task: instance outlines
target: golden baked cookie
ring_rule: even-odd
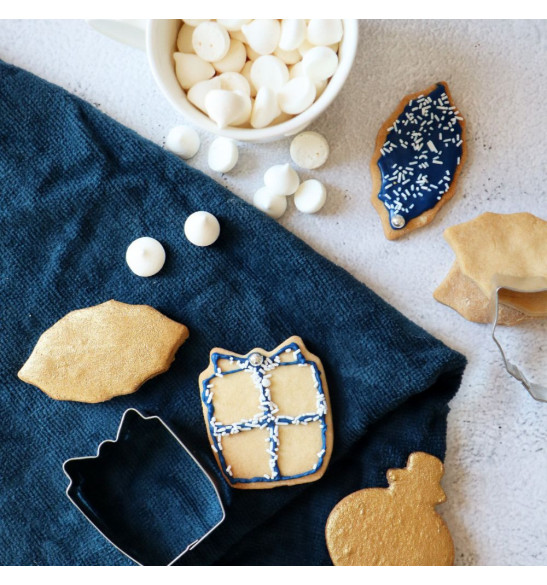
[[[323,367],[319,358],[309,352],[300,337],[293,336],[270,352],[257,347],[243,356],[220,348],[211,350],[209,367],[199,376],[200,393],[207,431],[213,452],[222,473],[232,487],[242,489],[261,489],[305,483],[317,480],[324,474],[331,455],[333,439],[332,418],[327,384]]]
[[[335,565],[407,566],[416,565],[452,565],[454,561],[454,547],[448,528],[435,510],[436,505],[447,500],[440,483],[444,469],[441,461],[434,456],[421,452],[411,453],[405,469],[390,469],[387,473],[389,487],[364,489],[351,494],[338,503],[329,515],[326,526],[326,540],[330,556]]]
[[[133,393],[149,379],[168,370],[178,349],[189,336],[187,327],[168,318],[150,306],[126,304],[113,300],[98,305],[70,312],[42,334],[29,358],[18,373],[20,379],[39,388],[54,399],[95,403],[108,400],[116,396]]]
[[[496,287],[500,284],[522,281],[524,279],[534,279],[538,284],[537,288],[547,288],[547,222],[529,213],[500,214],[487,212],[467,222],[447,228],[443,234],[456,255],[459,268],[464,275],[471,279],[488,299],[493,298]],[[500,292],[500,302],[533,317],[547,317],[547,292],[529,293],[521,293],[504,290]]]
[[[456,261],[454,262],[448,274],[432,295],[436,300],[454,309],[469,321],[480,323],[491,323],[493,318],[491,302],[472,279],[462,274]],[[498,314],[498,325],[513,326],[531,317],[512,307],[500,303]]]
[[[421,92],[417,92],[404,97],[394,112],[381,127],[377,137],[375,150],[370,164],[372,179],[372,203],[382,222],[385,238],[395,240],[418,228],[423,227],[432,221],[438,212],[454,195],[457,181],[466,157],[465,121],[455,106],[446,82],[439,82]]]

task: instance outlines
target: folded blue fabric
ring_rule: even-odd
[[[115,435],[123,412],[130,407],[162,417],[219,483],[227,514],[225,522],[196,548],[180,559],[183,564],[329,564],[323,531],[328,514],[340,499],[359,488],[386,485],[386,469],[404,466],[409,453],[419,450],[444,458],[448,403],[460,385],[465,359],[416,326],[346,272],[319,255],[292,234],[200,172],[61,89],[12,66],[0,62],[0,288],[1,308],[0,397],[0,560],[1,564],[130,564],[129,560],[109,544],[85,519],[64,495],[68,482],[61,465],[68,458],[95,454],[98,443]],[[335,429],[333,458],[325,476],[313,484],[268,490],[233,490],[221,477],[210,450],[200,404],[197,376],[207,366],[209,350],[216,345],[242,354],[255,346],[271,349],[293,334],[301,335],[309,349],[323,360],[329,385]],[[168,372],[147,382],[136,394],[99,404],[54,401],[34,387],[19,381],[16,376],[42,332],[70,311],[110,300],[150,305],[190,328],[190,336]],[[124,255],[129,242],[142,235],[158,238],[168,251],[164,269],[153,278],[138,278],[125,266]],[[189,213],[204,209],[218,216],[222,230],[219,242],[208,248],[196,248],[185,239],[182,226]]]

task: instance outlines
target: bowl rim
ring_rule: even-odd
[[[220,128],[207,116],[186,100],[182,101],[176,98],[172,94],[159,70],[157,62],[157,53],[154,49],[154,37],[157,25],[163,19],[150,19],[146,28],[146,41],[148,58],[154,78],[161,91],[177,112],[181,113],[188,121],[197,127],[217,135],[240,141],[257,142],[288,137],[301,131],[325,110],[337,96],[346,81],[355,60],[358,42],[358,19],[342,19],[344,28],[344,35],[340,43],[340,59],[337,69],[329,81],[324,91],[314,103],[303,112],[284,122],[261,129],[232,127]]]

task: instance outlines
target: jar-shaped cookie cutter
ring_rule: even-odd
[[[508,291],[529,294],[547,292],[547,277],[520,277],[522,278],[496,275],[493,280],[494,292],[491,302],[492,310],[492,323],[493,323],[491,335],[501,354],[505,368],[509,374],[521,383],[535,400],[543,402],[547,402],[547,386],[530,381],[516,364],[507,359],[505,352],[495,333],[499,315],[500,295],[502,291]]]

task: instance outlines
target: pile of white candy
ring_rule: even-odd
[[[215,20],[184,20],[177,39],[178,52],[174,53],[176,75],[190,102],[206,114],[221,128],[229,126],[261,128],[280,123],[308,109],[323,91],[338,65],[338,45],[343,35],[342,21],[338,19],[256,19],[219,19]]]
[[[264,185],[254,194],[253,205],[277,220],[284,214],[287,208],[287,197],[293,194],[296,208],[303,213],[315,213],[321,210],[326,200],[326,189],[320,181],[314,179],[301,182],[297,173],[288,163],[269,167],[264,176]],[[290,154],[293,161],[299,167],[310,170],[319,168],[327,161],[330,150],[327,141],[321,134],[311,131],[304,131],[293,138],[290,147]],[[208,153],[208,166],[216,172],[230,172],[238,162],[239,152],[236,143],[232,140],[224,137],[217,137],[210,145]],[[190,126],[177,126],[170,131],[166,139],[166,148],[183,158],[192,158],[200,148],[199,134]]]

